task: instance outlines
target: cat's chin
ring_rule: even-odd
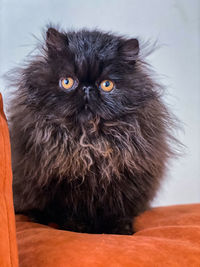
[[[83,109],[79,112],[78,117],[79,122],[85,123],[86,122],[90,120],[94,117],[94,114],[89,106],[89,105],[86,104]]]

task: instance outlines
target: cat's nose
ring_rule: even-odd
[[[88,100],[90,96],[90,93],[93,87],[91,86],[83,86],[83,90],[85,94],[85,96]]]

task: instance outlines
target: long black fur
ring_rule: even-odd
[[[60,32],[53,28],[48,28],[46,35],[46,42],[43,47],[43,52],[30,61],[28,65],[21,69],[17,74],[16,79],[17,91],[10,105],[10,127],[12,150],[14,203],[16,213],[24,213],[40,223],[56,222],[61,229],[92,233],[133,234],[133,218],[149,207],[149,203],[153,199],[163,177],[168,160],[173,154],[170,143],[175,141],[171,131],[173,120],[160,95],[161,87],[152,78],[149,70],[141,55],[138,39],[130,39],[99,31],[82,30],[75,32]],[[78,88],[66,91],[59,87],[59,78],[70,76],[78,81]],[[111,92],[105,92],[99,88],[100,81],[107,79],[113,80],[115,86]],[[90,95],[86,102],[83,86],[90,87]]]

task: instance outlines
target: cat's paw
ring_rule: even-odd
[[[119,225],[112,230],[113,235],[114,234],[125,235],[133,235],[134,233],[133,227],[132,223],[126,223],[128,224],[120,225]]]
[[[123,219],[119,219],[113,223],[112,227],[105,232],[111,234],[128,235],[132,235],[134,234],[133,223],[133,219],[127,218],[121,218]]]

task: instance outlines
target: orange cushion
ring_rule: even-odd
[[[155,208],[142,214],[137,219],[135,225],[137,232],[132,236],[109,235],[103,234],[84,234],[67,231],[58,230],[51,227],[29,222],[26,216],[17,215],[17,234],[19,249],[19,259],[21,267],[58,267],[63,267],[67,266],[78,267],[103,266],[101,267],[138,266],[157,267],[161,266],[200,267],[200,204],[194,204],[192,205],[184,205]]]
[[[0,267],[18,267],[18,259],[16,241],[15,221],[13,205],[12,190],[12,183],[11,160],[10,149],[9,134],[6,119],[3,110],[2,97],[0,93]]]

